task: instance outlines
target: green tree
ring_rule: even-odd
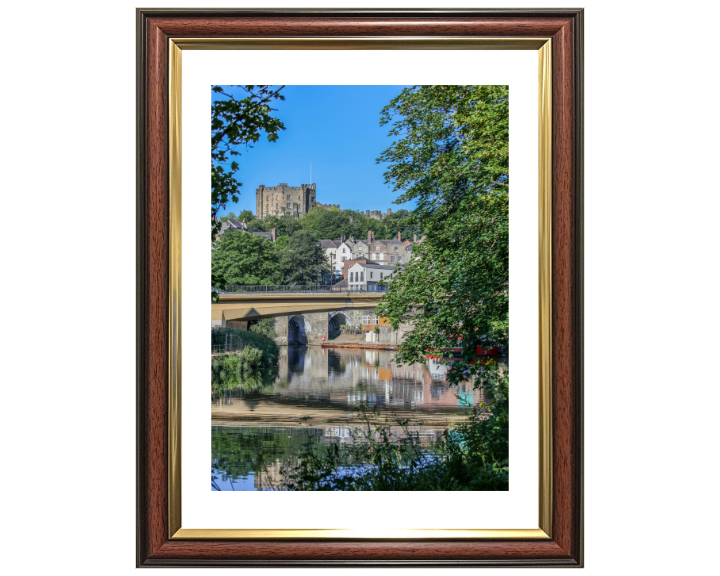
[[[415,234],[419,239],[425,233],[419,221],[412,212],[404,209],[392,213],[383,218],[382,223],[385,229],[386,238],[395,238],[399,232],[403,240],[412,240]]]
[[[301,226],[306,230],[312,233],[316,238],[323,239],[338,239],[343,235],[348,235],[351,228],[350,217],[348,213],[335,209],[326,209],[322,207],[316,206],[307,214],[301,220]]]
[[[256,219],[253,213],[249,210],[243,210],[237,217],[236,219],[241,222],[245,219],[248,223]]]
[[[258,320],[250,321],[248,325],[248,331],[260,334],[272,339],[274,339],[277,335],[275,329],[275,318],[265,318]]]
[[[281,254],[267,238],[239,231],[226,231],[220,238],[212,252],[211,266],[213,277],[223,277],[226,283],[239,285],[282,284],[283,274],[281,266]]]
[[[300,230],[290,236],[288,244],[283,256],[283,266],[285,273],[285,284],[314,284],[322,279],[323,275],[329,274],[330,266],[316,237],[306,230]]]
[[[218,211],[225,208],[228,201],[238,202],[241,183],[235,178],[240,166],[234,158],[241,155],[238,149],[242,146],[249,147],[260,139],[261,135],[264,131],[269,142],[277,141],[279,131],[285,129],[283,123],[272,115],[271,103],[275,100],[285,100],[280,93],[284,86],[277,88],[268,85],[222,86],[212,86],[213,98],[211,113],[211,237],[214,242],[221,225],[217,218]],[[245,97],[235,96],[238,92],[243,93]]]
[[[397,359],[406,362],[420,360],[427,349],[441,348],[462,337],[463,360],[452,365],[448,379],[455,382],[481,373],[481,363],[474,363],[476,346],[490,344],[508,344],[508,216],[509,212],[508,147],[508,86],[417,86],[403,91],[382,110],[381,125],[390,125],[389,136],[396,138],[395,142],[379,156],[378,161],[388,163],[385,179],[400,194],[396,203],[416,200],[415,216],[427,233],[427,239],[413,250],[415,258],[390,282],[388,292],[377,308],[377,314],[388,317],[395,328],[402,322],[411,322],[415,327],[401,345]]]

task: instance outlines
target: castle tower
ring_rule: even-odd
[[[256,217],[263,218],[269,215],[281,216],[288,215],[295,217],[299,217],[310,211],[316,204],[316,184],[302,184],[298,187],[293,187],[285,183],[281,183],[274,187],[267,187],[261,184],[256,190]]]

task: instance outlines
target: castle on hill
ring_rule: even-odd
[[[327,209],[334,208],[340,209],[340,204],[324,204],[316,202],[316,184],[302,184],[297,187],[290,186],[286,183],[281,183],[273,187],[267,187],[261,184],[256,190],[256,210],[255,214],[257,218],[264,218],[270,215],[279,216],[286,215],[296,217],[300,217],[310,212],[316,205]],[[386,215],[379,211],[365,210],[365,216],[379,221]],[[388,216],[392,212],[389,207],[387,211]]]

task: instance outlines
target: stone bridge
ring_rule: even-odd
[[[343,292],[345,293],[266,293],[220,294],[218,302],[212,304],[212,312],[211,321],[213,326],[225,326],[246,329],[248,321],[266,318],[276,318],[277,344],[320,344],[328,339],[330,334],[339,332],[341,324],[360,324],[363,315],[374,308],[382,297],[382,293]]]

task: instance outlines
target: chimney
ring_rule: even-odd
[[[272,228],[271,231],[271,238],[272,242],[275,242],[276,240],[276,228]]]
[[[415,234],[413,234],[413,241],[414,243],[417,242],[417,235]]]
[[[368,237],[367,235],[368,243],[368,244],[372,242],[372,236],[373,232],[372,231],[368,231]]]
[[[345,242],[345,238],[346,238],[344,234],[341,238],[341,243]]]
[[[398,237],[398,241],[402,241],[401,236],[401,232],[398,232],[397,239]]]

